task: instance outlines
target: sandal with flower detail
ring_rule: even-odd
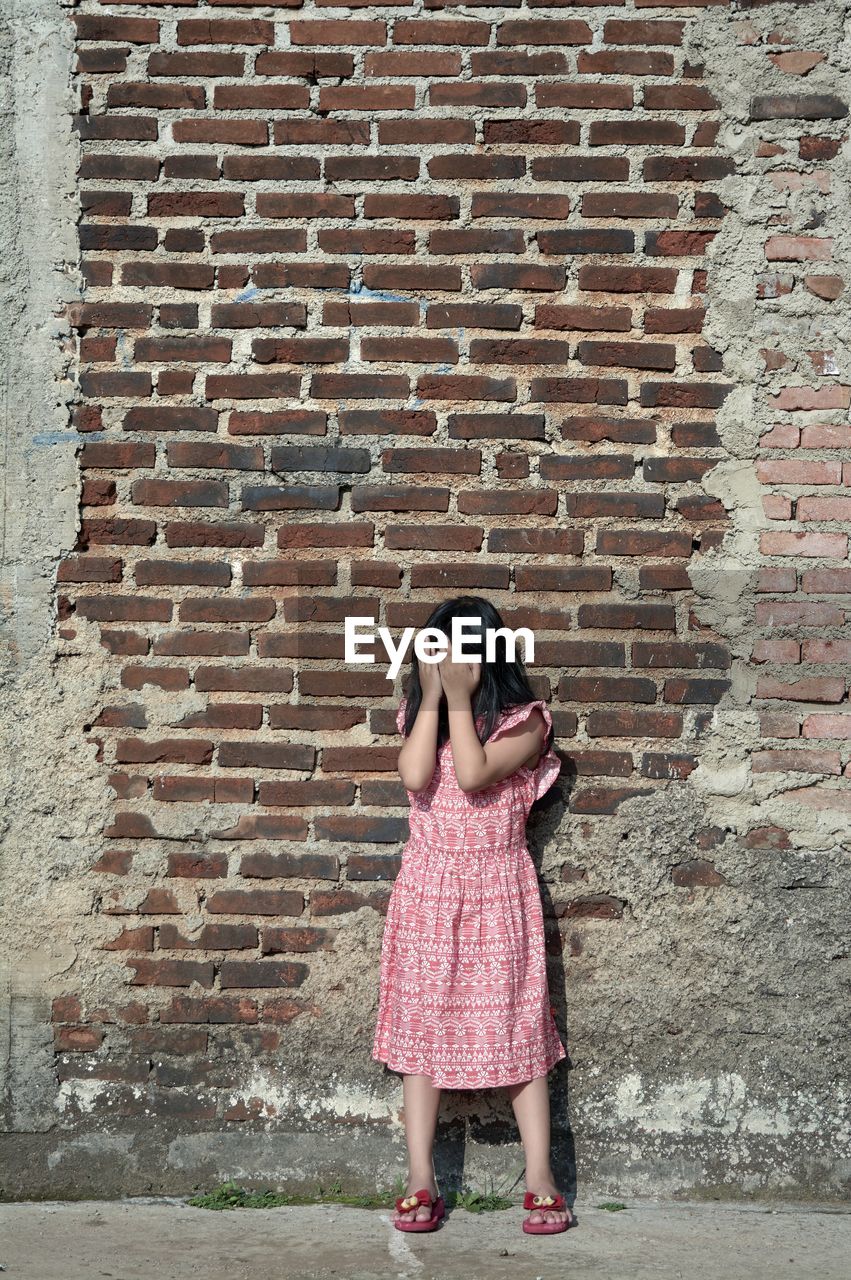
[[[523,1208],[527,1210],[541,1210],[545,1209],[566,1210],[569,1217],[563,1221],[544,1221],[533,1223],[527,1218],[522,1221],[523,1232],[537,1234],[551,1234],[563,1232],[573,1223],[572,1211],[566,1206],[562,1193],[557,1193],[554,1197],[550,1195],[543,1196],[527,1191],[524,1196]]]
[[[430,1231],[436,1229],[445,1215],[445,1203],[442,1195],[438,1195],[434,1202],[427,1189],[422,1189],[405,1197],[396,1197],[395,1206],[398,1211],[403,1212],[418,1208],[422,1204],[431,1208],[431,1217],[427,1219],[394,1220],[394,1226],[398,1229],[404,1231]]]

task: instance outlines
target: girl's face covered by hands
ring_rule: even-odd
[[[448,700],[465,697],[470,698],[478,686],[481,674],[481,661],[454,661],[451,645],[448,654],[438,665],[442,687]],[[475,647],[468,643],[465,648],[472,651]]]

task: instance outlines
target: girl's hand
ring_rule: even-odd
[[[443,696],[443,691],[438,663],[427,663],[418,658],[418,669],[423,698],[423,701],[438,704]],[[430,652],[436,651],[437,645],[426,643],[425,648]]]
[[[452,661],[451,649],[449,653],[438,665],[440,680],[448,702],[469,701],[479,682],[481,673],[481,664],[477,662],[464,662]]]

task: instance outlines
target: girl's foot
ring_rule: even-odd
[[[572,1221],[572,1214],[568,1207],[556,1209],[546,1206],[542,1206],[531,1211],[526,1220],[532,1224],[547,1222],[562,1222],[567,1220],[568,1226]],[[558,1192],[555,1182],[551,1176],[526,1180],[526,1190],[535,1195],[548,1196],[555,1196]]]
[[[432,1198],[432,1207],[421,1204],[416,1208],[405,1211],[397,1211],[394,1206],[393,1220],[411,1221],[416,1220],[429,1220],[434,1213],[433,1205],[438,1196],[438,1192],[435,1179],[431,1177],[408,1178],[405,1195],[410,1196],[420,1189],[427,1189]]]

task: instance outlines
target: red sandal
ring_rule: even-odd
[[[395,1206],[397,1210],[403,1212],[417,1208],[422,1204],[432,1208],[432,1216],[428,1219],[394,1220],[394,1226],[398,1229],[404,1231],[430,1231],[436,1229],[445,1215],[445,1203],[441,1194],[433,1202],[429,1192],[425,1188],[405,1197],[396,1197]]]
[[[562,1193],[557,1193],[554,1197],[549,1195],[543,1196],[527,1191],[524,1197],[523,1206],[524,1210],[566,1209],[569,1217],[563,1221],[544,1221],[533,1223],[527,1218],[523,1220],[522,1225],[524,1232],[536,1234],[550,1234],[559,1233],[565,1230],[571,1225],[573,1220],[571,1210],[566,1206]]]

